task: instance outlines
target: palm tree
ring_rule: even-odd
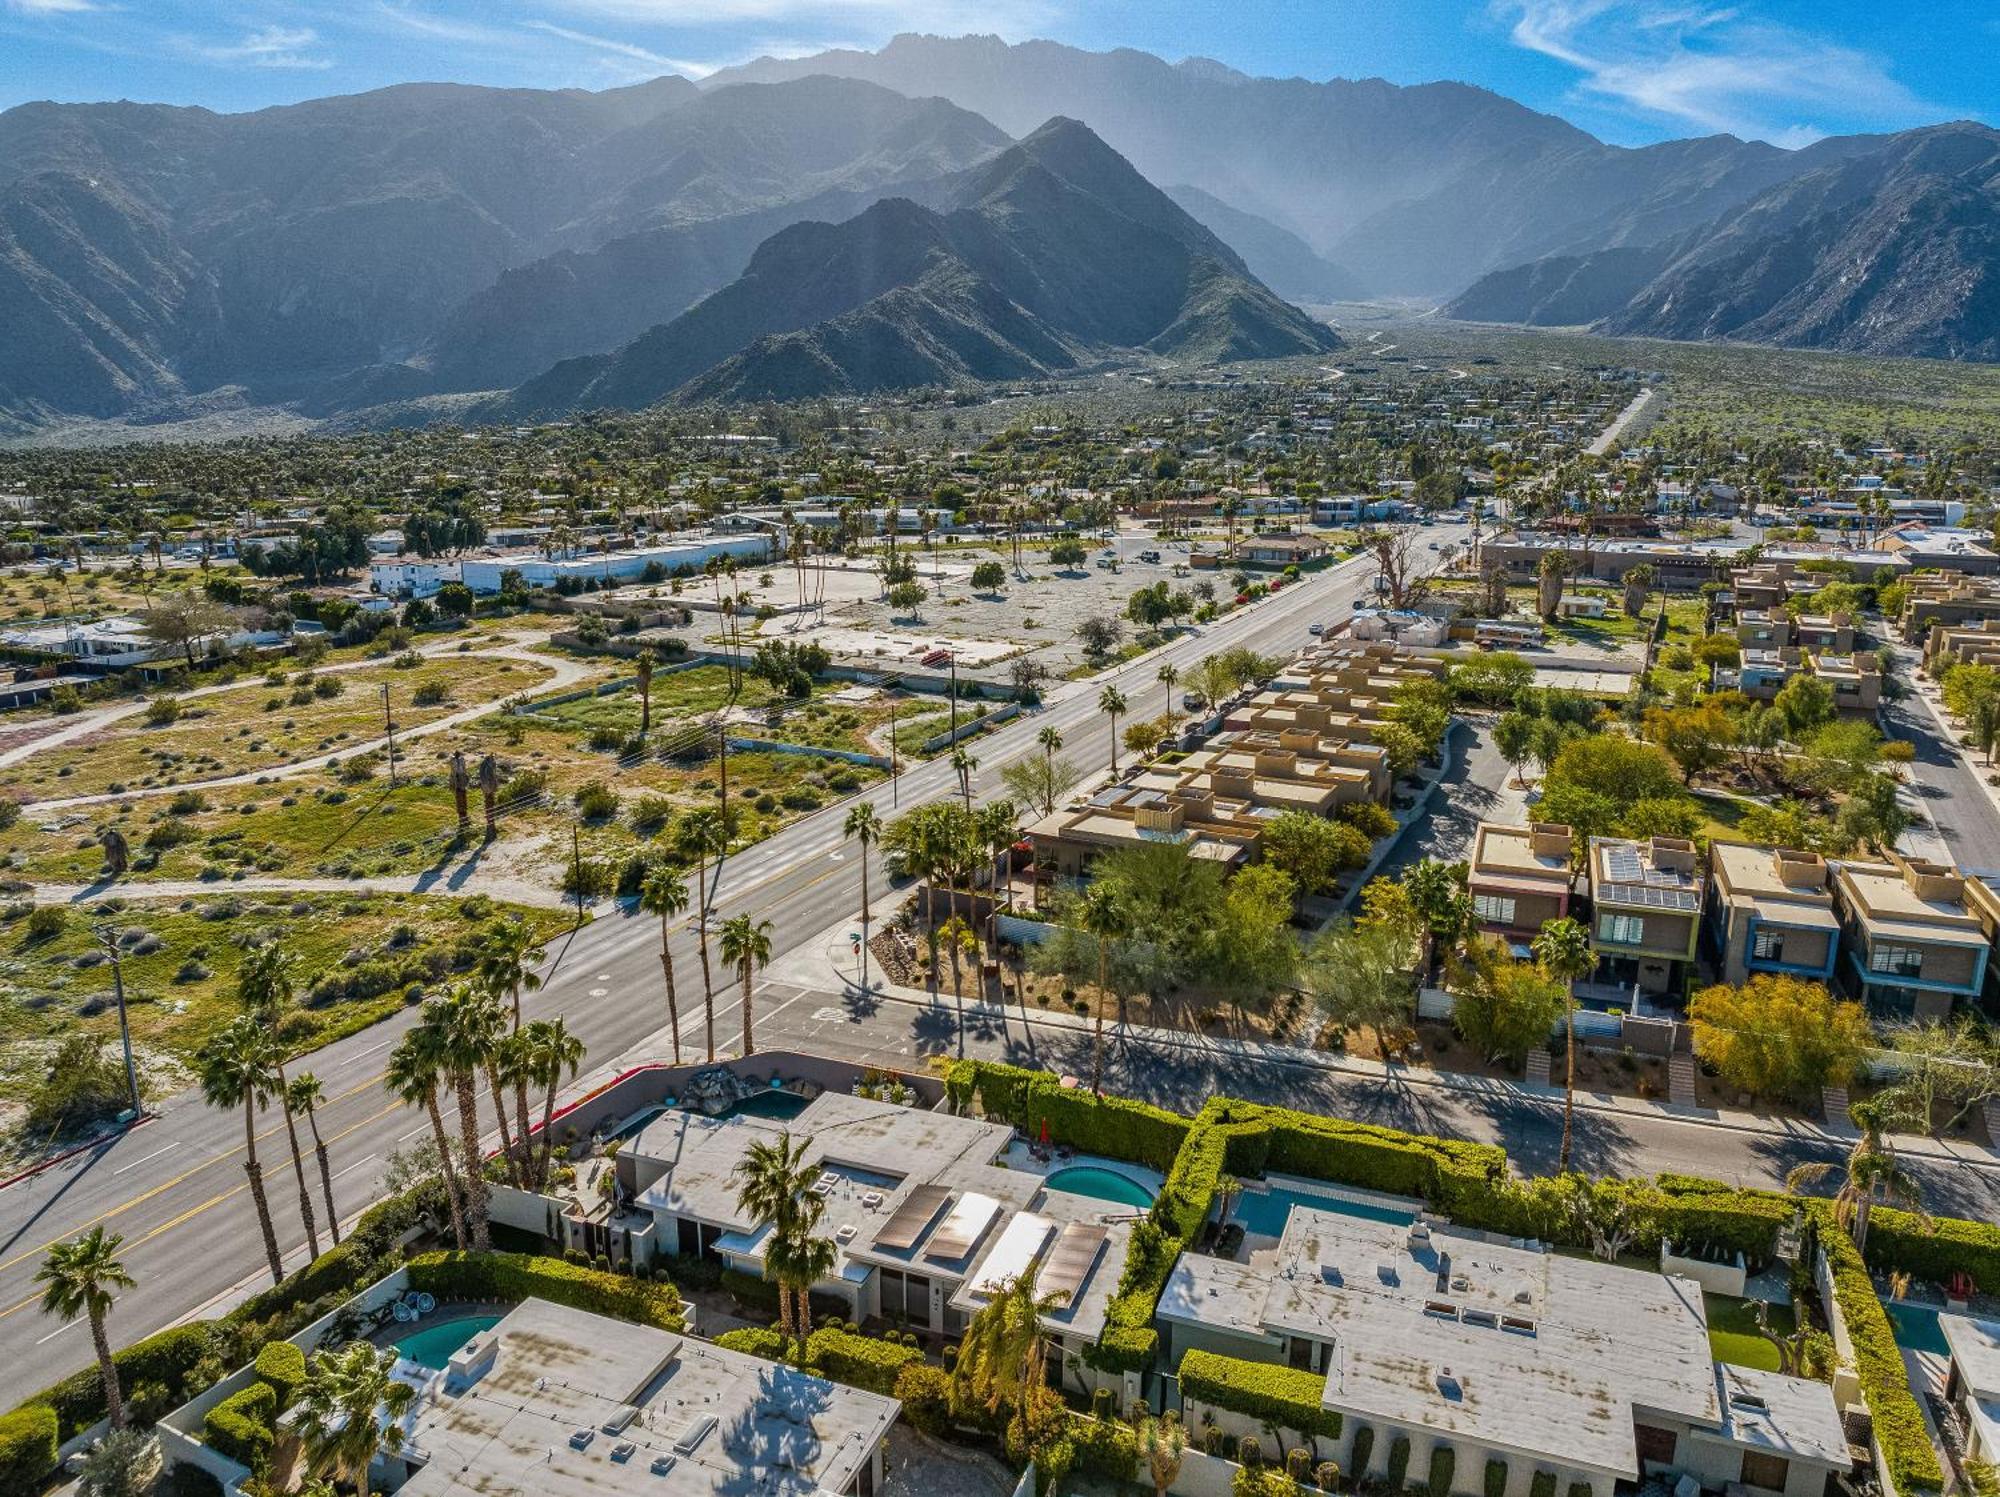
[[[996,1412],[1006,1407],[1025,1412],[1033,1407],[1046,1381],[1045,1335],[1041,1317],[1064,1308],[1069,1296],[1059,1293],[1041,1294],[1036,1283],[1039,1265],[1032,1265],[1020,1275],[1004,1281],[968,1325],[952,1375],[954,1404]]]
[[[1794,1192],[1824,1179],[1838,1168],[1843,1180],[1833,1199],[1836,1222],[1851,1236],[1858,1251],[1865,1249],[1872,1211],[1878,1205],[1895,1205],[1916,1215],[1926,1231],[1932,1222],[1923,1208],[1921,1184],[1899,1165],[1894,1145],[1884,1131],[1884,1112],[1877,1102],[1859,1102],[1850,1106],[1850,1118],[1861,1132],[1843,1166],[1824,1161],[1796,1165],[1786,1176],[1786,1186]]]
[[[1171,662],[1161,663],[1156,673],[1156,679],[1163,686],[1165,695],[1164,715],[1171,725],[1174,717],[1173,689],[1180,677],[1180,669]]]
[[[1109,995],[1108,960],[1112,941],[1123,935],[1128,927],[1125,911],[1113,891],[1102,883],[1087,888],[1081,899],[1078,923],[1095,938],[1098,973],[1097,984],[1099,990],[1095,1011],[1092,1070],[1092,1091],[1101,1097],[1105,1046],[1104,1025],[1104,1000]]]
[[[998,920],[1001,912],[1003,883],[1007,904],[1011,910],[1012,882],[1006,875],[1004,863],[1017,838],[1019,818],[1015,803],[1007,798],[982,806],[975,816],[976,829],[985,851],[992,863],[992,877],[988,941],[989,951],[997,957],[999,942]]]
[[[708,1062],[715,1059],[714,993],[707,931],[712,899],[706,873],[707,861],[711,854],[719,856],[728,841],[721,814],[710,808],[702,808],[689,813],[681,822],[678,837],[681,852],[696,859],[698,900],[697,946],[703,972]]]
[[[279,1022],[294,997],[289,958],[279,943],[273,942],[247,953],[237,974],[238,998],[246,1014],[254,1016],[272,1037],[273,1097],[278,1101],[284,1118],[299,1195],[300,1211],[312,1259],[319,1256],[316,1226],[284,1066],[284,1048],[274,1039]]]
[[[403,1438],[402,1420],[417,1392],[413,1386],[394,1377],[396,1353],[356,1340],[339,1351],[322,1352],[313,1359],[289,1415],[304,1447],[310,1470],[350,1482],[360,1497],[370,1497],[369,1468],[378,1451],[393,1455],[400,1450]]]
[[[861,919],[861,970],[863,991],[868,989],[867,966],[867,950],[871,915],[868,878],[868,847],[882,836],[883,828],[876,807],[864,799],[850,808],[843,823],[843,835],[857,842],[860,849]]]
[[[465,1199],[443,1121],[437,1093],[445,1078],[443,1028],[426,1014],[425,1021],[406,1033],[390,1054],[384,1073],[385,1086],[406,1105],[423,1107],[429,1117],[449,1202],[456,1246],[461,1252],[469,1246]]]
[[[1044,752],[1045,767],[1052,771],[1053,756],[1065,746],[1063,736],[1056,726],[1050,724],[1042,727],[1037,734],[1037,742]],[[1050,805],[1045,812],[1052,810]]]
[[[1147,1418],[1136,1428],[1137,1452],[1152,1481],[1156,1497],[1163,1497],[1180,1474],[1189,1439],[1178,1413],[1170,1412]]]
[[[255,1016],[244,1014],[213,1035],[197,1055],[196,1068],[205,1102],[219,1108],[243,1107],[245,1136],[245,1171],[260,1225],[274,1284],[285,1276],[256,1150],[255,1112],[268,1099],[276,1086],[276,1045],[263,1025]]]
[[[970,789],[970,776],[978,767],[978,760],[962,747],[953,747],[950,762],[960,784],[962,798],[968,815],[972,810],[972,802]]]
[[[808,1189],[819,1175],[818,1165],[805,1162],[811,1141],[783,1129],[775,1141],[753,1143],[733,1170],[739,1209],[758,1223],[770,1225],[772,1242],[784,1238],[796,1240],[811,1237],[824,1203]],[[781,1327],[785,1336],[803,1338],[803,1330],[810,1325],[809,1290],[813,1279],[801,1284],[791,1272],[780,1278],[767,1253],[766,1264],[777,1284]],[[786,1262],[787,1270],[800,1266],[795,1260]]]
[[[1570,571],[1570,559],[1565,552],[1552,550],[1543,555],[1537,568],[1537,607],[1539,615],[1546,621],[1553,621],[1561,600],[1564,582]]]
[[[685,913],[690,904],[690,894],[684,877],[674,868],[660,864],[648,873],[641,887],[639,905],[645,912],[659,916],[660,923],[660,948],[670,1025],[674,1064],[679,1065],[681,1061],[676,988],[670,942],[672,923]]]
[[[538,991],[542,981],[534,969],[541,956],[541,944],[531,927],[518,920],[491,927],[475,961],[474,976],[494,995],[506,995],[511,1002],[513,1034],[518,1034],[522,1027],[522,994]],[[520,1170],[525,1175],[528,1126],[527,1079],[514,1067],[514,1095],[518,1145],[523,1155]],[[503,1108],[502,1130],[507,1128]]]
[[[310,1071],[300,1073],[288,1082],[285,1089],[285,1105],[291,1113],[304,1115],[308,1121],[321,1182],[331,1236],[337,1246],[341,1240],[340,1227],[332,1190],[328,1151],[317,1127],[316,1108],[323,1099],[323,1089],[317,1077]]]
[[[533,1081],[545,1087],[545,1102],[541,1125],[540,1155],[533,1172],[534,1183],[539,1187],[546,1185],[552,1148],[551,1127],[557,1094],[564,1071],[574,1080],[586,1055],[585,1043],[568,1031],[565,1020],[560,1018],[531,1021],[521,1034]]]
[[[1573,1134],[1576,1041],[1574,984],[1594,969],[1596,960],[1586,928],[1573,918],[1563,917],[1545,924],[1530,945],[1537,961],[1548,976],[1564,985],[1568,998],[1566,1006],[1566,1060],[1564,1117],[1557,1172],[1568,1172]]]
[[[765,1271],[781,1288],[781,1309],[788,1295],[795,1305],[790,1317],[791,1330],[785,1334],[796,1336],[798,1353],[803,1356],[806,1338],[811,1328],[810,1292],[813,1285],[831,1275],[839,1254],[835,1239],[816,1230],[821,1209],[818,1197],[808,1197],[814,1203],[807,1217],[793,1230],[772,1232],[765,1245]]]
[[[42,1311],[72,1323],[80,1314],[88,1317],[110,1424],[115,1431],[124,1424],[123,1398],[105,1324],[116,1290],[136,1285],[117,1255],[123,1236],[106,1234],[100,1223],[75,1239],[51,1246],[35,1275],[35,1282],[46,1285],[41,1301]]]
[[[639,734],[643,739],[650,731],[650,697],[654,672],[657,664],[657,656],[649,646],[641,650],[635,660],[636,682],[642,705],[642,720]]]
[[[754,971],[769,964],[772,953],[770,934],[772,923],[769,919],[758,921],[746,913],[726,921],[721,929],[720,949],[724,964],[737,970],[742,986],[742,1054],[746,1057],[754,1053],[752,980]]]
[[[954,914],[946,921],[939,934],[940,942],[945,946],[950,956],[955,1004],[962,1005],[962,958],[967,955],[976,955],[978,948],[977,938],[970,924],[960,915]]]
[[[1127,711],[1128,704],[1125,697],[1113,686],[1107,685],[1101,691],[1098,700],[1098,708],[1110,718],[1111,734],[1110,766],[1112,773],[1116,774],[1118,767],[1117,718]]]
[[[490,1066],[506,1020],[498,1002],[490,993],[459,983],[444,998],[425,1001],[423,1023],[435,1027],[444,1074],[456,1097],[460,1124],[461,1164],[472,1249],[486,1252],[490,1239],[486,1202],[486,1187],[477,1108],[476,1078]]]

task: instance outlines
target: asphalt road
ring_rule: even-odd
[[[46,1246],[98,1222],[126,1237],[123,1256],[140,1287],[123,1295],[111,1317],[113,1339],[123,1344],[192,1314],[258,1270],[263,1254],[242,1168],[243,1128],[241,1113],[224,1116],[187,1093],[160,1103],[158,1117],[113,1142],[0,1192],[0,1362],[14,1368],[9,1384],[33,1388],[83,1364],[90,1356],[86,1331],[58,1326],[37,1313],[33,1275]],[[1304,644],[1309,624],[1342,618],[1374,579],[1373,562],[1358,559],[1316,575],[1102,679],[1055,686],[1044,706],[973,742],[975,794],[999,793],[999,768],[1031,751],[1042,726],[1057,725],[1079,769],[1108,763],[1111,733],[1095,702],[1107,678],[1137,704],[1151,704],[1162,690],[1154,675],[1163,659],[1186,667],[1218,649],[1241,644],[1276,654]],[[589,1067],[601,1066],[665,1026],[657,921],[613,910],[550,949],[543,989],[525,1004],[535,1016],[561,1013],[589,1048]],[[781,952],[814,937],[859,908],[857,868],[841,827],[849,801],[828,807],[728,860],[720,882],[715,919],[746,911],[773,922],[773,948]],[[319,1112],[344,1218],[373,1200],[387,1155],[428,1133],[427,1121],[395,1104],[379,1086],[385,1054],[415,1019],[405,1014],[314,1053],[306,1063],[321,1079],[329,1102]],[[305,1249],[280,1119],[264,1114],[257,1146],[287,1264],[304,1261]],[[882,1063],[910,1053],[941,1021],[886,1010],[842,1038]],[[864,793],[888,815],[958,789],[950,763],[938,759]],[[673,944],[683,1006],[699,1009],[699,967],[691,932],[681,931]],[[773,1010],[758,1021],[759,1048],[808,1042],[791,1010]],[[718,970],[717,1042],[727,1052],[739,1037],[734,992]],[[702,1039],[700,1015],[683,1013],[681,1033],[691,1056]]]
[[[1962,870],[1975,873],[2000,873],[2000,817],[1979,777],[1982,771],[1970,766],[1941,731],[1929,704],[1918,694],[1926,688],[1917,672],[1918,654],[1899,646],[1896,650],[1896,675],[1911,693],[1896,703],[1884,702],[1880,712],[1887,735],[1914,743],[1917,756],[1909,767],[1909,788],[1929,821],[1935,838]]]

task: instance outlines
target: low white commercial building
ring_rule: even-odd
[[[1529,1497],[1538,1473],[1552,1473],[1559,1495],[1581,1486],[1597,1497],[1645,1476],[1692,1477],[1706,1488],[1824,1497],[1831,1474],[1848,1470],[1851,1455],[1827,1385],[1720,1364],[1712,1359],[1702,1288],[1691,1280],[1489,1240],[1485,1235],[1417,1222],[1405,1226],[1300,1205],[1290,1212],[1278,1249],[1251,1264],[1190,1254],[1177,1264],[1158,1308],[1163,1347],[1174,1365],[1191,1348],[1325,1374],[1324,1408],[1341,1414],[1341,1434],[1318,1451],[1352,1472],[1356,1431],[1373,1431],[1367,1473],[1385,1473],[1398,1441],[1407,1441],[1406,1482],[1424,1486],[1435,1451],[1450,1450],[1453,1491],[1488,1491],[1487,1462],[1502,1465],[1497,1490],[1509,1497]]]
[[[773,543],[767,534],[753,534],[682,539],[660,545],[553,559],[538,555],[470,557],[459,562],[459,578],[476,594],[499,593],[504,572],[517,571],[528,586],[554,588],[569,580],[579,585],[595,581],[599,586],[639,581],[655,566],[663,576],[700,571],[713,558],[732,557],[747,567],[769,562]]]
[[[370,562],[370,586],[375,593],[392,598],[428,598],[433,596],[447,583],[459,581],[461,563],[457,560],[429,560],[395,558]]]

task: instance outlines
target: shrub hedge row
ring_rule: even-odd
[[[1193,1348],[1183,1355],[1178,1372],[1181,1396],[1306,1436],[1338,1440],[1343,1424],[1341,1413],[1322,1408],[1326,1382],[1325,1375],[1278,1365],[1229,1357]]]
[[[444,1251],[418,1255],[407,1262],[410,1287],[435,1294],[514,1303],[532,1296],[583,1311],[673,1331],[684,1330],[683,1304],[671,1283],[646,1280],[574,1264],[553,1257],[523,1254]]]
[[[288,1339],[268,1343],[259,1351],[254,1361],[254,1372],[258,1380],[270,1386],[275,1395],[279,1412],[289,1408],[299,1388],[305,1381],[307,1370],[305,1353]]]
[[[0,1415],[0,1497],[34,1497],[55,1467],[59,1442],[57,1417],[54,1409],[42,1404],[30,1404]]]
[[[1902,1270],[1918,1278],[1946,1284],[1957,1271],[1967,1273],[1981,1293],[2000,1294],[2000,1228],[1990,1223],[1940,1218],[1928,1226],[1924,1218],[1891,1208],[1879,1207],[1870,1212],[1866,1256],[1871,1267]]]
[[[1039,1138],[1045,1123],[1051,1141],[1142,1164],[1164,1173],[1172,1167],[1190,1131],[1189,1119],[1146,1103],[1118,1097],[1099,1097],[1079,1088],[1063,1088],[1054,1073],[968,1059],[955,1063],[947,1077],[947,1093],[959,1107],[976,1097],[985,1115],[1011,1123],[1029,1136]]]
[[[274,1422],[278,1412],[278,1396],[269,1383],[254,1382],[219,1403],[206,1414],[204,1422],[204,1442],[215,1451],[247,1467],[256,1468],[270,1452],[274,1441]]]
[[[893,1395],[901,1369],[924,1358],[918,1348],[832,1328],[823,1328],[808,1335],[806,1346],[808,1368],[834,1381],[885,1395]]]

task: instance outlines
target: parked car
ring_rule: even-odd
[[[1206,709],[1208,702],[1205,694],[1193,690],[1182,693],[1182,706],[1184,710],[1193,711],[1201,711]]]
[[[1308,626],[1308,633],[1313,636],[1319,636],[1323,635],[1325,626],[1321,623],[1315,622]]]

